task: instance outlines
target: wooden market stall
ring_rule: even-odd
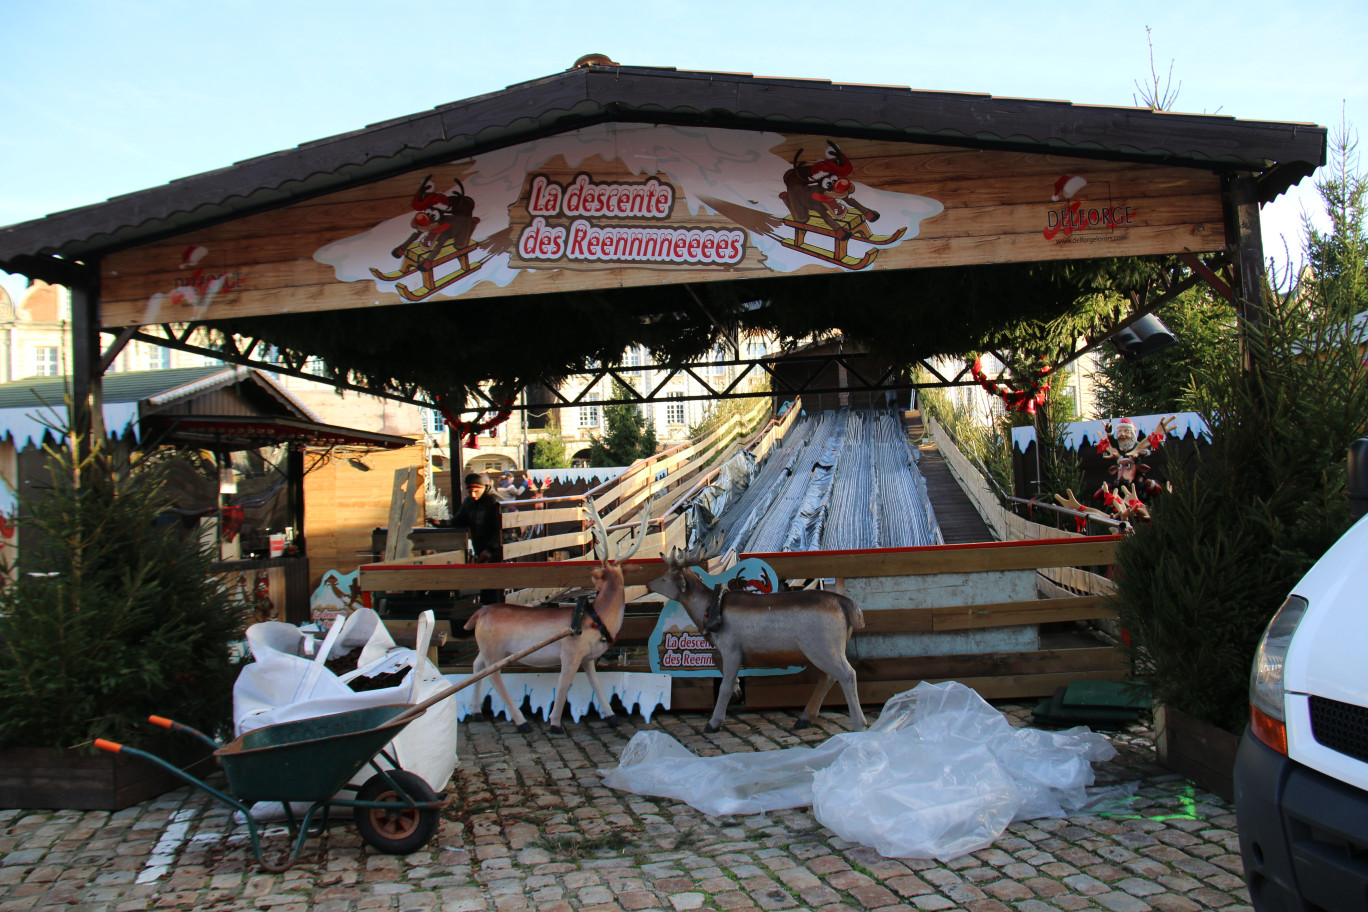
[[[220,364],[202,367],[113,373],[104,379],[102,419],[110,445],[119,459],[131,459],[134,453],[166,448],[176,451],[168,521],[216,537],[222,559],[215,568],[260,616],[300,621],[308,619],[310,580],[304,490],[307,449],[318,456],[337,446],[379,451],[406,447],[412,442],[407,438],[321,424],[263,371]],[[62,400],[71,380],[65,377],[35,377],[0,385],[0,468],[4,471],[5,491],[31,497],[46,484],[47,456],[42,446],[71,423]],[[19,569],[42,569],[26,565],[22,541],[8,541]],[[0,505],[7,517],[17,508],[12,499]]]

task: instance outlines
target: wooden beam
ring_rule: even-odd
[[[1121,536],[1095,536],[1075,539],[1056,539],[935,546],[916,548],[848,551],[759,553],[742,555],[766,560],[781,579],[850,578],[1027,569],[1062,566],[1108,565],[1114,562],[1115,547]]]
[[[589,585],[589,574],[598,561],[590,559],[555,562],[538,562],[487,564],[421,564],[414,561],[362,565],[359,576],[361,589],[365,591],[380,591],[465,590],[491,588],[559,588]],[[623,567],[626,585],[642,585],[664,573],[663,562],[658,559],[634,560]]]
[[[99,342],[101,294],[97,275],[94,279],[87,278],[79,284],[69,286],[70,295],[72,356],[71,385],[72,402],[68,422],[76,438],[78,463],[90,452],[94,441],[103,441],[107,434],[103,421],[103,403],[101,353]]]
[[[880,703],[923,682],[959,681],[989,700],[1046,695],[1077,680],[1127,680],[1130,668],[1121,653],[1112,647],[1085,647],[1027,652],[950,656],[935,656],[866,660],[856,663],[861,703]],[[819,675],[811,668],[794,675],[746,678],[745,693],[747,708],[763,708],[801,706],[806,702]],[[844,705],[839,691],[832,691],[823,705]]]
[[[923,682],[936,683],[955,681],[971,688],[985,699],[1018,699],[1049,696],[1061,687],[1080,681],[1121,681],[1129,679],[1126,669],[1094,668],[1058,673],[984,676],[980,677],[912,678],[884,681],[858,681],[857,685],[861,703],[879,705]],[[764,679],[751,677],[745,683],[745,707],[753,710],[804,706],[811,693],[813,684],[776,684]],[[839,714],[846,705],[838,687],[833,689],[822,703],[823,707],[836,707]]]
[[[124,327],[117,335],[115,339],[101,355],[98,366],[99,373],[105,373],[135,334],[137,330],[133,327]]]
[[[1189,266],[1192,271],[1203,280],[1215,291],[1231,303],[1237,306],[1239,304],[1235,291],[1198,257],[1194,254],[1188,253],[1179,253],[1177,258]]]
[[[395,470],[388,521],[385,554],[387,561],[409,556],[413,550],[408,536],[417,518],[417,490],[419,481],[416,467],[412,466]]]
[[[780,579],[848,578],[1031,569],[1050,567],[1111,565],[1120,536],[1096,536],[1080,538],[998,542],[899,549],[794,553],[747,554],[740,557],[758,557],[771,564]],[[581,561],[540,563],[468,564],[421,563],[410,561],[363,565],[359,570],[362,591],[445,590],[540,587],[583,585]],[[628,566],[640,567],[627,583],[639,585],[665,572],[660,559],[639,559]]]
[[[1114,609],[1100,607],[1104,601],[1101,596],[1082,596],[1029,601],[921,608],[870,610],[864,612],[865,626],[856,636],[894,632],[935,632],[987,628],[1003,626],[1061,622],[1117,616]]]

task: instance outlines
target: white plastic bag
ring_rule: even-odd
[[[234,687],[234,722],[237,735],[267,725],[388,704],[417,703],[450,685],[425,655],[435,619],[430,610],[420,616],[417,649],[397,647],[376,612],[364,607],[330,626],[328,635],[313,657],[302,656],[313,638],[295,626],[279,622],[256,623],[247,629],[247,639],[255,661],[243,668]],[[402,768],[421,777],[437,792],[445,788],[457,763],[457,709],[453,698],[437,702],[402,730],[387,746]],[[408,673],[398,686],[355,692],[346,682],[354,678],[408,669]],[[361,646],[357,670],[338,676],[326,668],[323,662],[347,653]],[[368,763],[354,777],[352,785],[359,785],[375,773]],[[382,767],[390,767],[383,758],[377,758]]]
[[[842,837],[874,848],[886,856],[948,859],[990,845],[1013,820],[1066,815],[1084,807],[1093,775],[1091,764],[1116,754],[1107,739],[1081,728],[1058,732],[1016,728],[971,689],[955,682],[920,685],[891,699],[869,731],[837,735],[819,746],[700,758],[663,732],[640,732],[630,740],[616,769],[603,772],[605,784],[626,791],[675,798],[713,815],[757,813],[780,808],[811,805],[817,819]]]

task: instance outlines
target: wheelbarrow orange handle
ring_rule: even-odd
[[[94,746],[99,749],[113,753],[118,753],[123,749],[123,745],[119,743],[104,739],[95,739]]]
[[[148,723],[173,731],[187,733],[199,739],[215,750],[222,746],[214,739],[192,727],[158,715],[152,715],[148,717]]]

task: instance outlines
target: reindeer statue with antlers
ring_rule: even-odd
[[[853,631],[864,627],[862,611],[854,601],[840,594],[817,590],[795,590],[766,594],[732,591],[714,594],[693,569],[707,560],[702,551],[712,548],[698,547],[682,554],[676,547],[669,556],[662,554],[668,573],[647,583],[647,588],[681,604],[697,628],[717,649],[722,665],[722,680],[716,705],[705,731],[716,732],[721,728],[741,667],[780,667],[808,661],[824,673],[794,727],[800,729],[809,726],[834,682],[839,682],[847,701],[853,730],[862,731],[866,724],[858,696],[855,673],[846,656],[846,645]]]
[[[627,553],[613,555],[608,533],[591,499],[586,498],[585,507],[591,519],[596,554],[601,562],[590,574],[596,594],[583,631],[574,636],[568,636],[521,659],[520,664],[536,667],[559,666],[560,672],[549,727],[553,734],[562,734],[561,718],[570,685],[577,667],[584,670],[608,725],[618,724],[596,672],[595,662],[611,645],[620,630],[625,612],[624,563],[635,555],[645,537],[654,495],[643,506],[640,526]],[[573,610],[555,605],[525,606],[502,603],[487,605],[476,611],[464,626],[474,630],[479,652],[471,670],[473,674],[570,626]],[[507,690],[498,671],[488,676],[520,732],[528,732],[531,728]],[[479,708],[483,701],[481,683],[475,683],[471,706]]]

